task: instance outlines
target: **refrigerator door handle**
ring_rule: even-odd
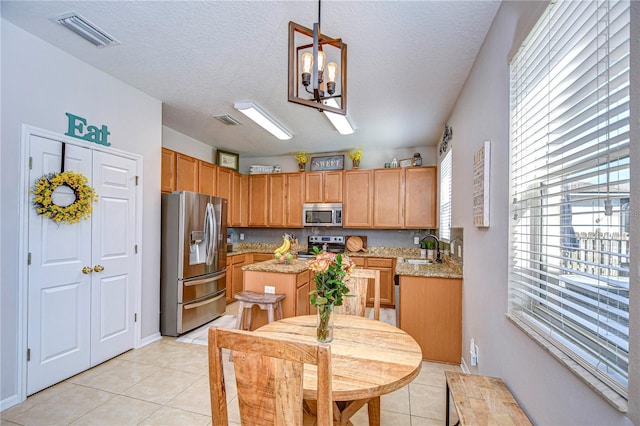
[[[215,220],[212,203],[208,202],[206,208],[204,223],[204,227],[206,244],[206,265],[212,265],[214,258],[214,254],[216,250],[215,239],[216,229],[215,224]]]
[[[219,280],[225,277],[226,276],[226,272],[224,272],[212,278],[208,278],[196,280],[183,281],[185,287],[197,285],[210,282]]]

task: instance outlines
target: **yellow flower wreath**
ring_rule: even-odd
[[[88,179],[80,173],[75,173],[72,171],[66,171],[62,173],[54,173],[42,176],[34,185],[31,191],[34,195],[33,203],[37,213],[50,218],[55,222],[72,224],[77,223],[82,219],[88,219],[92,211],[92,202],[97,201],[98,197],[93,187],[87,185]],[[71,204],[67,206],[60,206],[53,203],[52,196],[55,189],[64,185],[72,189],[75,195],[75,201]]]

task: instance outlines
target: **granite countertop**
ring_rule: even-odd
[[[420,258],[420,251],[416,248],[378,247],[369,247],[366,252],[346,252],[349,257],[372,257],[397,259],[394,274],[401,275],[423,277],[432,277],[462,279],[462,263],[460,259],[453,257],[442,255],[443,263],[436,263],[421,265],[403,262],[404,258]],[[307,260],[295,259],[289,264],[281,264],[274,259],[245,266],[242,270],[283,273],[300,273],[306,270]],[[234,251],[227,254],[231,255],[249,253],[272,253],[280,244],[256,243],[240,243],[234,246]],[[305,251],[307,246],[300,246],[300,250]]]
[[[277,273],[297,274],[307,270],[307,260],[294,259],[288,263],[280,263],[275,259],[269,260],[248,265],[242,267],[243,271],[272,272]]]

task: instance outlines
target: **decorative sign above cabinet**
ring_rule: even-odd
[[[311,171],[344,170],[344,155],[337,155],[333,156],[311,157]]]
[[[107,141],[107,138],[110,133],[106,125],[101,125],[100,129],[96,126],[92,125],[87,126],[87,120],[84,118],[67,112],[65,114],[68,118],[68,129],[65,135],[110,147],[111,143]]]

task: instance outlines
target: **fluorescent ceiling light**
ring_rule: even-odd
[[[234,108],[241,112],[280,140],[286,140],[291,139],[292,135],[291,133],[263,110],[251,101],[246,101],[242,102],[237,102],[234,104]]]
[[[119,42],[107,33],[85,18],[74,12],[69,12],[54,18],[54,20],[96,46],[97,47],[102,47],[120,44]]]
[[[353,127],[350,123],[346,115],[343,115],[327,111],[323,111],[323,112],[331,122],[340,134],[346,135],[354,133],[355,129]],[[335,107],[340,108],[337,101],[333,97],[322,102],[326,105]]]

